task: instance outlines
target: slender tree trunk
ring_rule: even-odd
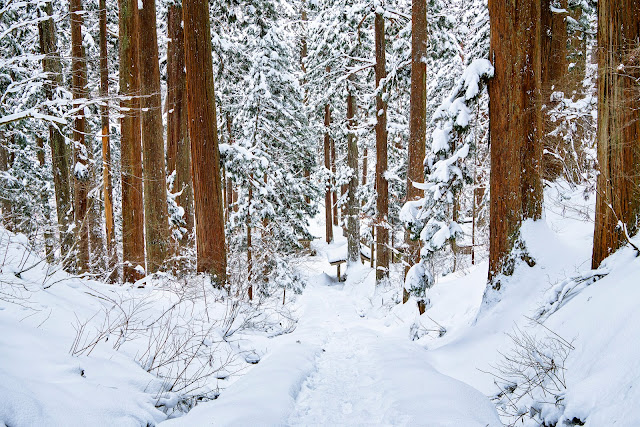
[[[333,201],[332,205],[333,211],[333,225],[337,227],[339,223],[338,212],[338,195],[336,187],[336,182],[335,178],[332,178],[332,186],[334,190],[332,191]],[[332,138],[330,138],[331,152],[331,170],[334,177],[336,173],[336,161],[337,163],[336,155],[336,151],[335,140]]]
[[[100,9],[99,13],[100,29],[100,94],[103,99],[103,105],[101,105],[102,143],[103,171],[103,184],[106,239],[108,266],[110,273],[108,280],[115,283],[119,274],[117,268],[118,262],[117,245],[115,235],[115,226],[113,208],[113,194],[111,168],[111,159],[109,113],[109,77],[108,62],[107,39],[107,19],[106,0],[100,0]]]
[[[197,270],[211,273],[221,283],[226,282],[226,254],[224,221],[222,205],[222,186],[220,178],[220,170],[212,58],[212,50],[209,19],[209,4],[207,0],[192,0],[184,3],[184,23],[186,58],[188,116],[192,150],[197,247]]]
[[[599,63],[598,88],[598,127],[597,134],[599,171],[597,187],[596,215],[592,267],[597,269],[603,260],[627,241],[626,232],[630,237],[637,233],[640,216],[640,123],[639,118],[640,104],[637,81],[639,75],[638,68],[640,64],[638,59],[640,31],[640,0],[601,0],[598,4],[598,59]]]
[[[333,232],[333,215],[332,200],[331,181],[328,180],[325,197],[325,205],[326,239],[327,243],[331,243],[334,239]],[[331,140],[329,132],[329,128],[331,120],[331,114],[330,105],[326,103],[325,107],[324,122],[325,126],[324,139],[324,155],[325,167],[327,170],[331,170]]]
[[[426,66],[428,34],[427,17],[427,3],[423,0],[412,0],[412,52],[411,77],[410,130],[408,149],[407,189],[407,201],[415,201],[425,196],[422,191],[412,185],[415,183],[424,183],[424,162],[426,147],[426,98],[427,94],[426,77],[427,73]],[[407,246],[407,263],[405,267],[405,276],[411,264],[420,262],[420,241],[412,238],[408,230],[405,234],[405,242]]]
[[[253,190],[252,186],[253,178],[253,173],[251,176],[251,182],[249,183],[248,196],[248,205],[246,222],[247,240],[247,258],[248,280],[249,286],[247,291],[249,300],[253,300],[252,269],[253,271],[252,246],[252,236],[251,215],[250,215],[253,196]]]
[[[87,272],[89,268],[89,221],[87,217],[89,208],[88,195],[91,184],[91,174],[88,156],[89,150],[85,141],[86,127],[86,121],[83,108],[76,112],[73,126],[74,154],[74,204],[75,238],[77,249],[77,272],[82,273]],[[83,9],[82,0],[70,0],[70,10],[72,53],[72,91],[75,108],[79,108],[87,97],[87,89],[86,62],[82,42]]]
[[[173,161],[169,166],[169,173],[176,172],[174,183],[174,191],[181,191],[181,195],[177,197],[177,202],[184,210],[185,227],[187,231],[180,244],[185,245],[193,234],[194,225],[193,210],[193,186],[191,176],[191,146],[189,135],[186,105],[186,84],[185,61],[184,32],[182,25],[183,7],[173,3],[169,8],[168,19],[169,42],[168,57],[168,77],[171,77],[167,90],[169,99],[169,112],[168,117],[172,118],[168,123],[168,141],[167,146],[175,150],[175,156],[166,156]]]
[[[147,273],[154,273],[161,269],[167,257],[170,247],[168,217],[162,112],[158,50],[156,24],[156,17],[155,0],[142,0],[143,9],[139,9],[139,46],[141,94],[141,116],[144,180],[143,178],[147,268]]]
[[[491,31],[490,53],[495,69],[495,77],[489,82],[490,111],[491,164],[490,251],[489,279],[495,289],[500,289],[500,282],[493,279],[500,274],[511,275],[515,264],[512,252],[515,247],[521,244],[520,229],[523,218],[540,219],[542,211],[542,188],[540,172],[542,149],[538,133],[538,120],[535,107],[539,102],[541,75],[541,47],[539,23],[542,17],[541,1],[519,0],[508,2],[501,0],[489,0]],[[506,33],[514,36],[504,37]]]
[[[54,258],[55,252],[53,228],[51,226],[51,211],[49,203],[49,195],[46,187],[41,190],[41,203],[43,207],[43,215],[46,221],[44,233],[45,243],[45,251],[47,262],[52,263],[54,262]],[[45,160],[44,139],[40,137],[36,137],[36,142],[38,149],[37,156],[40,167],[44,168],[46,167]],[[3,162],[0,158],[0,171],[2,171]],[[6,166],[6,159],[5,164]]]
[[[347,144],[347,163],[351,171],[351,176],[348,185],[347,218],[348,263],[360,263],[360,241],[359,206],[356,194],[358,187],[358,178],[359,174],[358,161],[358,153],[357,139],[354,131],[355,127],[356,100],[353,94],[354,88],[351,82],[348,80],[347,107],[347,125],[348,129]]]
[[[384,99],[386,81],[385,35],[385,26],[383,14],[375,13],[375,41],[376,63],[375,71],[376,85],[379,91],[376,100],[377,121],[376,126],[376,153],[377,157],[376,172],[377,202],[377,239],[376,243],[377,249],[376,276],[377,282],[389,276],[389,252],[388,248],[389,242],[388,219],[388,182],[384,176],[387,171],[387,124],[386,113],[387,105]]]
[[[102,205],[98,189],[100,186],[99,178],[97,177],[96,172],[92,142],[87,143],[87,156],[90,167],[90,190],[88,196],[88,209],[87,218],[89,230],[90,256],[90,271],[95,274],[102,273],[106,270],[105,248],[103,238],[102,209]],[[87,70],[85,67],[85,75],[87,75]]]
[[[72,207],[69,163],[70,165],[70,153],[64,136],[56,125],[49,124],[49,141],[52,157],[52,167],[55,193],[57,218],[59,227],[61,257],[66,260],[65,269],[71,266],[67,257],[73,243],[73,233],[69,231],[72,218]],[[51,17],[53,14],[52,3],[48,2],[44,4],[44,12],[50,19],[39,22],[40,52],[44,57],[42,61],[43,71],[48,74],[44,87],[47,100],[52,101],[57,88],[62,85],[62,67],[57,44],[57,36],[55,23]]]
[[[13,214],[12,209],[12,205],[11,200],[7,197],[2,197],[1,200],[0,206],[2,209],[2,223],[5,228],[10,231],[13,231],[12,220]],[[9,172],[9,153],[7,147],[7,142],[4,133],[0,131],[0,172]]]
[[[234,189],[232,180],[227,173],[226,182],[226,203],[228,215],[230,217],[234,201],[237,196]],[[229,144],[230,146],[234,144],[233,132],[231,118],[229,113],[226,113],[226,124]]]
[[[121,124],[121,166],[122,200],[123,268],[123,281],[128,282],[134,282],[144,276],[137,266],[144,269],[145,261],[144,213],[143,202],[142,156],[140,110],[140,82],[138,44],[139,30],[138,31],[139,19],[137,5],[137,0],[119,0],[119,30],[120,42],[119,49],[120,69],[119,80],[122,99],[120,105],[122,113]]]
[[[543,74],[541,107],[547,105],[546,110],[540,109],[539,114],[542,118],[542,128],[544,139],[544,148],[550,153],[544,157],[544,175],[547,179],[554,180],[563,175],[565,165],[564,161],[568,161],[563,129],[558,129],[558,123],[554,123],[549,120],[546,112],[557,106],[559,102],[551,99],[552,92],[566,92],[568,76],[567,23],[567,0],[561,0],[559,9],[551,9],[548,2],[543,2],[545,18],[542,22],[545,26],[543,35],[547,50],[543,54],[545,59],[541,64],[548,69]],[[544,37],[544,34],[550,34],[550,37]]]

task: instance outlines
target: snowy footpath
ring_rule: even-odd
[[[267,354],[255,368],[225,390],[217,400],[199,405],[184,417],[167,421],[163,425],[412,425],[439,426],[501,426],[496,409],[485,396],[466,384],[438,372],[429,364],[426,350],[404,337],[398,337],[381,322],[364,317],[357,308],[356,301],[348,290],[351,280],[338,284],[333,270],[326,262],[323,253],[309,260],[309,284],[300,298],[299,323],[294,333],[273,339]],[[356,273],[367,274],[355,268]]]

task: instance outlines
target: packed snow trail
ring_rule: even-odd
[[[294,333],[272,339],[268,353],[257,366],[221,393],[219,399],[197,406],[186,416],[166,422],[171,425],[412,425],[439,426],[501,426],[494,407],[484,395],[466,384],[438,373],[427,361],[427,351],[403,337],[396,336],[381,323],[361,316],[355,305],[357,301],[345,290],[351,283],[337,284],[333,270],[321,254],[310,260],[311,275],[308,285],[300,299],[299,322]]]

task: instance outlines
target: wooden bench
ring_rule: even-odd
[[[341,282],[342,280],[340,269],[341,264],[346,263],[347,259],[347,243],[336,248],[329,250],[326,254],[327,259],[331,266],[337,266],[337,276],[338,282]]]

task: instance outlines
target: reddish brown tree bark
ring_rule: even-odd
[[[541,32],[539,26],[542,16],[541,1],[519,0],[508,2],[500,0],[489,0],[491,29],[490,54],[495,70],[495,77],[489,82],[491,156],[490,253],[489,278],[495,288],[499,290],[500,284],[492,279],[501,274],[511,275],[515,264],[512,251],[516,246],[521,245],[520,228],[523,218],[539,219],[542,212],[542,188],[540,172],[542,149],[538,131],[536,108],[539,103],[541,75]]]
[[[640,123],[639,119],[640,103],[637,81],[639,74],[638,69],[640,65],[638,40],[640,36],[640,0],[601,0],[598,4],[598,63],[599,67],[598,84],[598,127],[597,134],[599,173],[597,187],[596,215],[592,267],[597,268],[608,255],[627,242],[627,234],[633,236],[638,230],[638,221],[640,217]]]
[[[378,281],[388,277],[389,271],[389,259],[388,202],[388,182],[384,176],[387,170],[387,121],[386,114],[387,104],[384,99],[386,74],[385,35],[385,26],[383,14],[375,13],[375,53],[376,57],[375,78],[378,91],[376,98],[376,110],[377,114],[376,131],[376,155],[377,159],[376,168],[377,206],[376,275]]]
[[[216,114],[208,1],[204,0],[191,0],[184,3],[184,22],[187,80],[187,104],[193,163],[193,175],[197,246],[197,270],[211,273],[221,283],[226,282],[226,254],[224,220],[222,205],[222,198]]]
[[[145,268],[145,250],[142,163],[141,129],[140,116],[140,85],[138,43],[138,19],[137,0],[119,0],[119,33],[120,37],[119,52],[120,72],[119,76],[120,92],[122,99],[120,103],[122,116],[121,121],[121,171],[122,193],[122,228],[123,250],[123,281],[128,282],[134,282],[144,276],[135,268],[139,266]]]
[[[427,93],[426,78],[427,72],[426,65],[428,36],[427,15],[427,5],[425,0],[412,0],[412,49],[411,82],[410,121],[409,127],[410,133],[408,147],[407,194],[407,201],[420,200],[424,192],[413,186],[413,183],[424,183],[424,162],[426,147],[426,99]],[[405,275],[411,265],[420,262],[420,241],[413,239],[409,232],[405,232],[405,242],[407,246],[407,263],[405,270]]]
[[[141,94],[141,116],[143,159],[144,175],[143,179],[147,268],[147,273],[154,273],[161,269],[167,257],[170,248],[167,200],[163,126],[157,37],[155,0],[142,0],[143,9],[139,9],[139,46]]]
[[[117,247],[115,235],[115,225],[113,209],[113,195],[111,169],[111,159],[109,115],[109,78],[108,61],[107,38],[107,19],[106,0],[100,0],[99,7],[100,43],[100,94],[103,99],[101,107],[102,143],[103,177],[104,210],[105,216],[106,241],[108,268],[111,272],[108,278],[110,282],[116,282],[118,275],[118,271],[117,267],[118,261]]]
[[[82,34],[83,10],[82,0],[70,0],[70,10],[72,53],[72,91],[74,103],[74,108],[81,108],[75,114],[73,129],[74,153],[74,165],[73,169],[74,183],[74,205],[75,239],[77,251],[77,272],[82,273],[87,272],[89,268],[89,227],[87,215],[89,207],[88,194],[91,183],[90,165],[88,161],[88,148],[85,140],[86,122],[82,106],[87,96],[87,90],[86,61],[82,44],[83,38]]]
[[[182,6],[174,4],[169,6],[168,17],[168,32],[170,41],[168,46],[167,69],[168,124],[167,133],[167,145],[168,173],[175,171],[174,192],[182,191],[181,195],[177,197],[176,201],[184,210],[185,227],[187,231],[181,243],[186,244],[193,232],[194,225],[193,210],[193,191],[191,175],[191,145],[189,137],[186,104],[186,80],[185,65],[184,32],[182,25]]]

